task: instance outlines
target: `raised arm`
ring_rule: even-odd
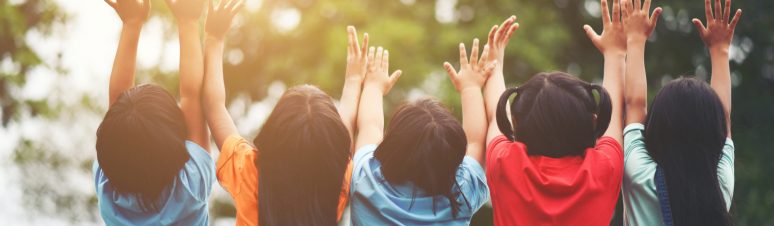
[[[642,6],[639,0],[635,0],[634,4],[630,1],[625,1],[622,10],[626,36],[627,51],[625,84],[626,90],[624,94],[625,98],[626,113],[625,117],[627,125],[633,123],[644,123],[647,113],[647,91],[648,93],[645,64],[645,46],[648,38],[656,26],[661,11],[660,7],[655,8],[651,16],[649,13],[651,1],[646,0]]]
[[[357,122],[358,133],[356,141],[356,149],[368,144],[376,144],[382,141],[383,137],[384,123],[383,100],[383,96],[387,94],[398,80],[402,73],[399,69],[390,75],[388,74],[389,64],[389,52],[380,47],[376,50],[370,46],[368,53],[368,67],[360,100]]]
[[[461,99],[463,118],[463,128],[466,134],[467,144],[466,155],[475,159],[483,166],[485,162],[485,145],[487,129],[487,119],[484,102],[482,94],[482,88],[498,62],[495,61],[487,63],[489,51],[489,47],[485,46],[480,58],[478,57],[479,39],[474,39],[471,56],[468,60],[464,44],[460,42],[460,70],[458,73],[449,62],[444,63],[445,69],[456,89],[461,94]]]
[[[134,0],[105,0],[105,2],[115,10],[121,19],[123,24],[118,47],[116,53],[110,79],[109,88],[109,103],[111,106],[123,92],[133,87],[135,74],[137,49],[141,30],[144,23],[148,17],[151,5],[150,0],[144,0],[141,2]]]
[[[349,132],[350,138],[354,141],[354,136],[356,128],[357,114],[363,83],[367,68],[367,59],[366,55],[368,47],[368,33],[364,34],[363,43],[362,48],[358,41],[356,28],[348,25],[347,29],[348,35],[347,62],[345,80],[339,107],[339,113],[341,118]],[[355,142],[352,142],[351,145],[351,152],[354,152]]]
[[[612,137],[621,143],[622,139],[623,107],[624,102],[623,93],[625,65],[627,46],[621,12],[621,7],[618,1],[614,0],[612,10],[612,18],[609,11],[607,0],[602,0],[601,3],[603,31],[599,36],[589,25],[585,25],[584,28],[589,38],[604,56],[604,69],[603,86],[609,93],[611,100],[612,108],[610,124],[604,135]]]
[[[515,22],[517,16],[512,16],[507,19],[499,26],[497,25],[493,26],[488,36],[488,45],[490,53],[486,59],[487,62],[497,62],[492,74],[487,81],[483,91],[486,113],[488,121],[488,127],[485,141],[487,145],[497,136],[502,134],[498,128],[495,120],[497,104],[501,95],[506,90],[503,71],[504,65],[504,61],[505,49],[515,30],[519,28],[519,24]]]
[[[230,28],[233,17],[243,7],[243,1],[239,0],[222,0],[216,5],[210,0],[205,28],[206,32],[205,49],[205,69],[204,92],[203,98],[204,102],[204,111],[208,124],[211,129],[217,145],[221,147],[227,137],[238,133],[234,123],[226,108],[226,95],[223,77],[223,61],[224,41],[225,35]]]
[[[168,5],[175,17],[178,23],[180,48],[179,82],[180,96],[180,106],[183,112],[186,122],[188,133],[188,139],[196,143],[209,152],[209,135],[202,107],[201,93],[204,76],[204,67],[201,43],[199,35],[199,21],[205,6],[205,0],[166,0],[166,4]]]
[[[729,47],[733,38],[734,30],[741,16],[741,9],[737,10],[732,20],[729,21],[731,0],[726,0],[724,9],[721,8],[720,0],[715,0],[714,17],[712,13],[712,8],[709,0],[705,0],[705,12],[707,20],[706,28],[699,19],[694,18],[693,21],[697,28],[700,36],[709,50],[711,58],[712,68],[711,86],[720,99],[724,109],[727,125],[727,131],[728,137],[731,137],[731,121],[730,117],[731,111],[731,85],[729,59]]]

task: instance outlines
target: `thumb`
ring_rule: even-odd
[[[455,81],[457,77],[457,73],[451,64],[447,62],[445,62],[444,65],[445,71],[446,69],[447,74],[452,81]]]
[[[484,72],[484,77],[488,79],[493,73],[494,69],[497,65],[498,62],[496,60],[486,66]]]
[[[653,12],[650,19],[653,27],[656,27],[657,22],[659,17],[662,12],[662,8],[661,7],[657,7]]]
[[[109,6],[115,9],[116,7],[116,2],[115,2],[112,0],[104,0]]]
[[[692,20],[693,24],[694,24],[698,31],[701,36],[704,36],[705,31],[705,27],[701,21],[700,19],[695,18],[693,19]]]
[[[599,37],[592,27],[588,25],[584,25],[584,30],[585,30],[588,37],[592,42],[596,42],[595,40]]]

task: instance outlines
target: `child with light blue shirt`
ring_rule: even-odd
[[[385,135],[383,135],[384,124],[382,96],[388,93],[400,75],[400,70],[388,77],[389,53],[381,48],[369,50],[367,72],[361,97],[357,122],[359,132],[356,142],[357,150],[354,155],[351,191],[351,216],[353,225],[468,225],[474,213],[490,199],[483,166],[484,150],[487,122],[482,93],[482,87],[495,66],[478,58],[478,40],[475,40],[471,60],[461,56],[461,72],[456,72],[448,62],[444,65],[455,86],[461,94],[463,109],[463,126],[458,122],[453,115],[436,100],[422,99],[404,104],[394,114]],[[481,59],[487,58],[488,48],[484,48]],[[460,48],[461,55],[465,54],[464,44]]]

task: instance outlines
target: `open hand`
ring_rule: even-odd
[[[490,47],[486,44],[480,58],[478,57],[479,45],[479,39],[474,39],[471,51],[471,57],[468,59],[464,43],[460,43],[459,47],[460,55],[460,71],[456,72],[452,65],[447,62],[443,64],[449,76],[457,91],[460,92],[467,88],[477,88],[479,89],[484,86],[488,78],[492,73],[493,70],[497,63],[497,60],[487,63],[486,59],[489,57],[490,51]]]
[[[144,23],[147,19],[149,15],[151,4],[150,0],[105,0],[105,2],[115,10],[121,19],[124,24],[131,24],[140,25]]]
[[[198,21],[204,9],[204,2],[207,0],[164,0],[178,21]]]
[[[230,28],[233,17],[244,7],[244,0],[220,0],[216,5],[213,1],[215,0],[209,0],[208,13],[205,28],[206,33],[210,37],[222,40]]]
[[[367,71],[367,67],[368,59],[366,55],[367,54],[368,44],[369,38],[367,33],[364,34],[362,48],[358,41],[357,32],[354,26],[348,26],[347,28],[348,36],[347,57],[346,78],[349,79],[351,78],[363,80]]]
[[[511,16],[503,22],[501,26],[495,25],[493,26],[488,36],[488,41],[486,45],[489,46],[490,53],[488,57],[483,59],[490,62],[503,62],[505,53],[505,49],[515,30],[519,29],[519,24],[514,22],[517,20],[516,16]]]
[[[660,7],[655,8],[653,12],[649,15],[651,0],[645,0],[643,5],[640,0],[621,0],[624,2],[623,19],[628,42],[632,41],[644,43],[650,35],[656,26],[659,17],[662,11]]]
[[[606,54],[625,54],[626,50],[626,32],[625,34],[621,14],[621,8],[618,2],[620,0],[613,0],[612,15],[612,19],[608,10],[607,0],[601,0],[603,32],[599,35],[595,32],[591,26],[587,25],[583,27],[588,37],[601,53]]]
[[[715,0],[714,17],[713,15],[710,0],[705,0],[705,12],[707,20],[707,26],[705,27],[699,19],[695,18],[692,21],[697,28],[700,36],[708,48],[712,51],[727,51],[733,38],[734,30],[741,16],[741,9],[737,10],[732,20],[729,22],[731,0],[725,0],[725,7],[722,11],[720,0]]]
[[[381,47],[375,50],[373,46],[369,48],[367,61],[368,67],[366,74],[365,86],[367,87],[372,86],[379,89],[382,93],[382,95],[386,95],[394,85],[402,74],[402,70],[397,70],[390,75],[388,74],[389,64],[389,52]]]

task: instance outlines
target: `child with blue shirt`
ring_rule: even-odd
[[[93,166],[97,196],[101,215],[106,225],[208,225],[208,200],[215,177],[213,162],[206,148],[209,144],[209,135],[205,124],[200,98],[203,76],[203,58],[199,36],[198,21],[203,10],[205,0],[167,1],[179,25],[180,41],[180,101],[179,105],[173,96],[162,88],[155,85],[134,86],[134,78],[137,48],[141,29],[150,12],[150,0],[105,0],[116,11],[123,23],[119,44],[110,80],[109,108],[97,132],[97,160]]]

